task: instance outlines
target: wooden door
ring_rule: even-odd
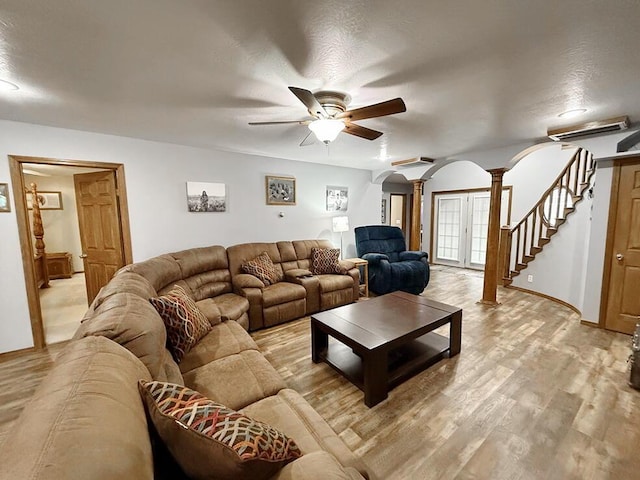
[[[610,261],[610,276],[605,327],[611,330],[631,334],[635,329],[635,324],[639,322],[640,310],[640,161],[620,165],[617,201],[617,206],[614,205],[615,215],[612,249]]]
[[[90,304],[99,291],[111,278],[116,271],[124,265],[123,245],[115,175],[113,171],[105,171],[96,173],[78,174],[74,175],[75,189],[86,283],[88,300]]]

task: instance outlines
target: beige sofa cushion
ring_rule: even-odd
[[[249,309],[249,302],[246,298],[236,294],[230,293],[217,296],[212,299],[216,304],[221,312],[222,320],[234,320],[236,321],[242,317]]]
[[[272,480],[364,480],[364,478],[356,469],[349,467],[344,467],[330,454],[324,451],[316,451],[304,455],[298,459],[284,466],[277,474],[272,477]]]
[[[180,363],[179,367],[182,372],[185,373],[208,364],[214,361],[227,356],[237,354],[245,350],[258,350],[257,345],[251,337],[239,324],[234,321],[225,321],[213,327],[210,332],[195,345],[184,357]]]
[[[265,397],[275,394],[286,387],[285,383],[277,372],[261,353],[255,350],[245,350],[237,354],[226,356],[183,374],[185,385],[201,393],[209,398],[230,408],[237,410]]]
[[[194,248],[170,254],[177,262],[181,271],[181,278],[192,293],[195,300],[197,301],[231,292],[232,288],[227,256],[225,247],[220,246],[211,246],[207,247]]]
[[[190,388],[170,383],[141,381],[138,385],[148,412],[159,435],[175,459],[190,478],[206,480],[265,480],[287,463],[301,456],[300,450],[292,439],[268,425],[250,418],[211,400]]]
[[[0,477],[8,479],[55,480],[74,480],[153,479],[153,462],[150,441],[144,408],[137,389],[138,379],[150,380],[149,373],[143,364],[128,351],[117,344],[103,337],[90,337],[71,342],[57,357],[52,370],[42,383],[18,419],[8,433],[0,453]]]
[[[128,293],[118,293],[107,298],[90,319],[81,323],[73,338],[78,339],[90,336],[104,336],[116,342],[126,348],[142,361],[154,379],[159,378],[160,372],[165,368],[164,364],[167,360],[164,355],[166,342],[166,331],[163,321],[153,306],[146,300],[134,294]]]
[[[238,321],[249,309],[249,302],[245,297],[232,293],[227,293],[211,298],[204,299],[195,303],[198,307],[208,318],[212,326],[214,326],[222,321],[229,320]]]
[[[355,468],[365,476],[367,476],[364,466],[325,421],[310,405],[302,396],[293,390],[284,389],[277,394],[258,401],[242,409],[242,413],[273,426],[295,440],[304,455],[312,452],[324,450],[332,454],[342,466]]]
[[[109,297],[117,293],[131,293],[137,295],[146,300],[157,295],[157,294],[150,282],[143,276],[133,272],[120,270],[100,291],[92,303],[92,308],[96,309]]]
[[[263,307],[267,308],[271,306],[278,305],[297,300],[302,300],[306,298],[306,289],[300,285],[288,282],[278,282],[263,289]]]
[[[156,291],[161,294],[162,289],[182,279],[182,272],[178,263],[173,257],[167,254],[164,254],[145,261],[128,265],[122,268],[121,271],[129,271],[134,272],[146,278]]]

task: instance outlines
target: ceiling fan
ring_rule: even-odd
[[[299,146],[311,145],[314,141],[311,132],[323,143],[328,144],[335,139],[341,131],[359,137],[370,140],[375,140],[384,133],[353,123],[354,121],[390,115],[407,111],[405,104],[401,98],[397,98],[383,102],[351,110],[346,110],[351,97],[344,93],[333,91],[319,91],[315,93],[305,89],[289,86],[289,90],[307,107],[309,113],[314,119],[288,121],[258,122],[250,122],[249,125],[262,125],[295,124],[306,125],[311,130]]]

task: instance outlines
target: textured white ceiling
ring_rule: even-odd
[[[18,92],[0,92],[0,118],[290,159],[373,169],[385,168],[392,160],[420,156],[438,158],[544,138],[547,128],[628,114],[633,122],[640,118],[639,2],[634,0],[486,0],[482,1],[370,0],[289,1],[277,0],[1,0],[0,5],[0,77],[20,85]],[[343,134],[327,149],[319,143],[306,147],[297,146],[307,133],[305,126],[248,126],[249,121],[293,120],[306,118],[306,109],[286,88],[291,85],[311,90],[334,89],[350,93],[354,108],[400,96],[406,101],[407,113],[359,122],[363,125],[386,133],[373,142]],[[559,112],[580,106],[589,110],[581,119],[558,119]]]

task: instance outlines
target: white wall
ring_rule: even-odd
[[[593,201],[586,196],[583,200],[576,205],[576,210],[567,217],[567,221],[559,227],[557,232],[551,240],[521,274],[514,278],[513,285],[545,294],[564,301],[582,311],[585,287],[590,231],[590,214]],[[532,283],[527,280],[529,275],[533,276]]]
[[[431,244],[431,238],[432,196],[433,192],[474,189],[477,188],[490,188],[491,184],[491,175],[476,164],[469,161],[459,161],[447,165],[438,170],[430,179],[425,182],[423,192],[423,236],[422,243],[424,251],[430,252]]]
[[[169,144],[5,121],[0,121],[0,182],[10,183],[7,155],[18,155],[122,163],[125,167],[134,260],[138,261],[163,253],[192,247],[219,244],[225,246],[243,242],[327,238],[339,246],[340,236],[331,232],[331,217],[336,214],[325,210],[325,189],[327,185],[343,185],[349,187],[349,207],[347,212],[351,228],[344,236],[345,256],[355,256],[353,227],[366,224],[377,224],[380,220],[381,186],[372,184],[370,171],[360,170],[185,147]],[[14,211],[0,215],[0,263],[2,270],[0,277],[0,353],[33,346],[16,219]],[[186,206],[186,181],[222,182],[227,185],[227,213],[188,213]],[[265,179],[266,174],[290,175],[297,178],[297,206],[265,206]],[[278,212],[284,212],[285,216],[280,219]]]
[[[576,150],[575,148],[563,149],[557,144],[553,144],[535,151],[523,158],[510,170],[503,175],[503,185],[512,185],[512,210],[511,214],[512,224],[519,222],[530,210],[541,197],[544,192],[549,188],[560,173]]]
[[[521,275],[515,279],[514,285],[543,293],[570,303],[581,311],[584,320],[598,323],[600,302],[613,164],[609,162],[599,162],[594,180],[594,196],[592,200],[587,198],[577,205],[576,210],[544,249]],[[518,162],[503,178],[503,185],[513,185],[511,224],[515,224],[525,215],[558,175],[573,153],[573,149],[562,150],[556,143],[547,147],[536,150]],[[431,206],[431,192],[438,191],[477,188],[489,188],[491,178],[476,163],[485,168],[506,167],[519,148],[509,148],[463,155],[470,162],[455,162],[442,167],[425,184],[423,219],[425,230],[423,238],[423,248],[428,251],[430,244]],[[599,156],[612,155],[618,142],[633,132],[590,138],[575,143]],[[525,281],[529,273],[534,276],[533,284]]]
[[[46,253],[63,252],[68,252],[72,254],[73,268],[76,273],[84,270],[83,260],[79,257],[82,252],[75,196],[75,189],[73,177],[59,175],[45,177],[25,174],[24,179],[27,186],[35,182],[39,191],[61,191],[63,210],[40,210],[45,234],[44,239]],[[32,225],[31,211],[29,211],[30,223]]]

